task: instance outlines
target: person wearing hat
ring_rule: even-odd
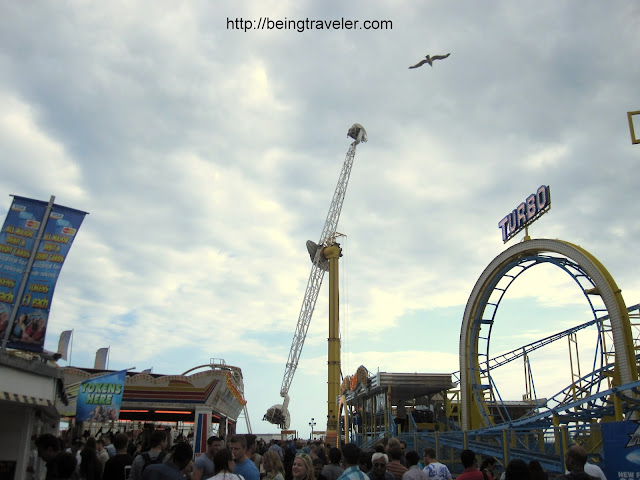
[[[370,480],[394,480],[394,476],[386,470],[388,462],[388,457],[385,453],[377,452],[372,455],[372,469],[367,474]]]

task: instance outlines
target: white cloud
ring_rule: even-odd
[[[38,127],[36,109],[18,98],[6,94],[0,96],[0,138],[3,148],[5,174],[1,181],[5,190],[14,193],[9,178],[20,178],[29,190],[42,195],[43,187],[74,201],[81,201],[85,195],[79,168],[62,145]]]

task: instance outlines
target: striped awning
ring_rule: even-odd
[[[8,401],[18,403],[29,405],[41,406],[46,407],[54,407],[54,403],[50,400],[31,396],[2,391],[0,394],[0,400]]]

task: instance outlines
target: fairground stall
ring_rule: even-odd
[[[131,432],[136,437],[145,431],[163,428],[170,431],[174,439],[181,434],[187,437],[193,436],[194,451],[198,453],[206,450],[206,438],[214,433],[223,437],[234,433],[239,416],[244,416],[248,423],[243,395],[244,388],[242,372],[239,367],[229,366],[221,359],[212,359],[210,363],[193,368],[179,375],[166,375],[147,372],[127,371],[118,419],[114,420],[98,407],[89,420],[84,422],[74,422],[79,388],[82,382],[109,374],[113,371],[76,367],[65,367],[61,369],[69,405],[57,404],[60,414],[69,421],[70,428],[80,435],[87,431],[92,434],[121,431]]]

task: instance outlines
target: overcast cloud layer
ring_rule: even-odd
[[[565,239],[592,252],[617,280],[628,306],[640,302],[637,256],[640,227],[637,212],[639,145],[632,145],[625,112],[640,109],[639,3],[635,1],[591,2],[385,2],[343,2],[85,2],[3,2],[0,6],[0,185],[0,215],[5,215],[13,194],[45,200],[89,212],[62,271],[54,298],[45,348],[55,349],[60,331],[74,328],[72,365],[92,366],[96,349],[111,346],[109,366],[176,374],[219,357],[243,369],[252,431],[263,434],[277,429],[261,420],[268,406],[281,402],[279,390],[310,268],[305,240],[318,240],[349,143],[346,130],[357,121],[367,129],[369,142],[359,146],[338,230],[345,234],[341,275],[343,374],[352,374],[361,363],[371,371],[452,372],[458,369],[458,340],[465,304],[481,271],[504,249],[497,223],[540,185],[550,185],[553,209],[530,228],[532,237]],[[510,294],[503,325],[494,331],[496,354],[590,319],[583,296],[567,276],[541,268],[528,274]],[[327,276],[290,393],[293,427],[306,437],[311,416],[322,430],[326,409]],[[392,30],[240,31],[228,28],[227,20],[228,18],[391,20]],[[570,376],[542,363],[540,381],[552,394],[569,383]],[[450,58],[413,70],[406,68],[427,55],[451,53]],[[514,399],[524,392],[520,366],[509,392]],[[545,361],[566,355],[565,347],[542,354]]]

